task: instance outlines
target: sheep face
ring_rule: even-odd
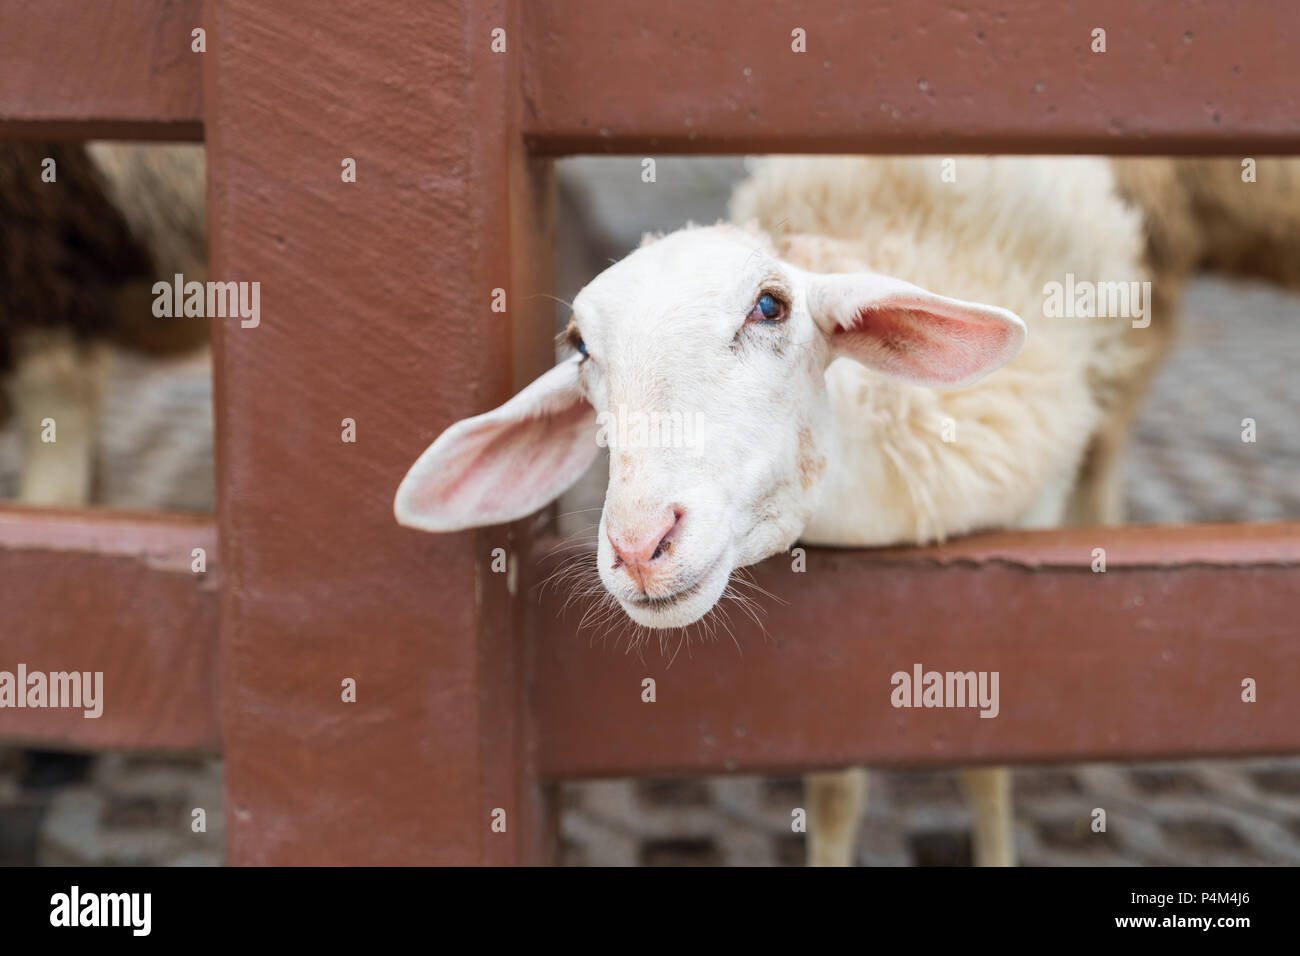
[[[647,244],[597,277],[577,296],[567,338],[575,353],[498,409],[452,425],[417,461],[398,490],[394,509],[401,524],[432,531],[448,531],[521,518],[547,503],[583,474],[603,443],[610,451],[609,483],[598,533],[598,569],[602,583],[634,621],[652,628],[684,626],[704,616],[720,599],[734,570],[790,548],[812,516],[827,469],[834,466],[834,427],[825,388],[824,368],[842,354],[896,377],[937,387],[968,384],[1016,355],[1025,335],[1020,319],[1004,310],[946,299],[897,280],[869,273],[818,275],[778,260],[765,237],[729,225],[683,230]]]

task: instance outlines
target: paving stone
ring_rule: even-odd
[[[0,803],[0,866],[32,866],[38,863],[37,850],[40,828],[45,809],[44,803],[36,801],[19,802],[15,801]]]

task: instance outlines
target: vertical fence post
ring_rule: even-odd
[[[223,708],[231,863],[433,864],[543,861],[550,847],[546,801],[532,774],[519,605],[489,563],[493,547],[528,553],[522,530],[431,536],[397,527],[391,514],[392,492],[414,457],[451,421],[496,405],[549,358],[529,317],[549,335],[549,310],[531,292],[548,279],[549,173],[523,156],[515,97],[520,36],[510,36],[512,7],[473,0],[378,0],[363,6],[323,4],[310,0],[211,0],[203,7],[208,46],[204,81],[213,279],[261,283],[260,324],[218,319],[215,368],[220,529],[225,570],[222,602]],[[507,288],[510,311],[503,317],[490,309],[494,288]],[[491,52],[492,29],[507,30],[507,52]],[[497,809],[505,811],[505,833],[491,829]],[[344,182],[347,160],[355,160],[356,182]],[[344,701],[347,681],[355,681],[355,702]],[[514,345],[534,346],[516,360]]]

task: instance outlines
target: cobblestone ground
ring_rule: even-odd
[[[89,756],[6,750],[0,753],[0,865],[218,865],[224,861],[224,794],[220,760],[210,758],[111,753]]]
[[[1203,280],[1189,294],[1182,338],[1139,423],[1125,479],[1131,519],[1139,523],[1300,518],[1300,336],[1300,299],[1261,286]],[[1023,864],[1154,865],[1300,864],[1300,764],[1300,758],[1224,760],[1137,765],[1092,764],[1015,770],[1016,839]],[[0,748],[0,864],[214,864],[223,861],[222,763],[214,758],[109,754],[91,758],[26,753]],[[790,833],[790,809],[803,804],[798,778],[721,777],[572,783],[562,788],[564,862],[590,865],[799,864],[803,855],[802,837]],[[145,366],[124,366],[108,408],[139,409],[155,374],[168,376],[171,411],[151,435],[128,413],[104,441],[110,472],[118,455],[139,473],[161,475],[151,492],[105,480],[106,503],[202,508],[210,482],[210,447],[188,450],[186,460],[142,467],[142,461],[194,440],[207,423],[205,370],[198,362],[155,373]],[[969,862],[968,813],[953,775],[946,772],[874,773],[857,858],[862,865],[957,864]],[[668,227],[689,217],[708,222],[720,213],[719,195],[738,164],[715,164],[684,192],[692,212],[655,205],[630,216],[604,193],[566,197],[571,211],[598,237],[603,216]],[[12,485],[11,450],[11,437],[0,433],[0,491]],[[599,255],[614,254],[629,238],[607,229]],[[1107,810],[1107,833],[1090,832],[1091,812]],[[1241,419],[1257,422],[1258,442],[1241,442]],[[206,810],[207,832],[191,830],[195,808]],[[660,161],[661,183],[687,167]],[[582,178],[596,180],[601,170],[585,167]]]
[[[1283,760],[1237,760],[1133,766],[1106,764],[1025,769],[1015,771],[1016,839],[1022,865],[1161,865],[1300,864],[1300,762]],[[614,781],[569,785],[565,792],[564,862],[581,865],[799,865],[804,858],[803,836],[791,834],[791,808],[803,805],[799,778],[715,777],[696,780]],[[868,807],[857,852],[860,865],[970,865],[969,817],[955,775],[947,772],[874,773],[869,784]],[[1107,811],[1107,831],[1098,835],[1089,828],[1093,808]]]

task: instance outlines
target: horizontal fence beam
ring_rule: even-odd
[[[1232,0],[1195,4],[1171,0],[971,0],[959,4],[897,0],[862,3],[822,0],[780,5],[735,0],[584,4],[559,0],[525,3],[525,135],[535,152],[554,154],[594,152],[641,153],[847,152],[858,153],[1143,153],[1247,155],[1300,152],[1300,20],[1290,4]],[[1105,52],[1093,52],[1095,28],[1105,30]],[[803,30],[806,52],[793,52],[794,30]]]
[[[0,506],[0,702],[0,739],[83,748],[219,749],[216,535],[210,518],[109,511],[62,511]],[[28,674],[25,702],[37,702],[35,687],[55,672],[100,673],[97,717],[85,717],[86,707],[14,707],[4,698],[7,673],[15,685],[20,667]],[[206,571],[195,572],[195,548],[203,548]]]
[[[200,0],[5,0],[0,5],[0,138],[198,140],[202,138],[202,59],[205,54],[192,52],[191,30],[203,26]]]
[[[679,649],[677,633],[630,650],[622,624],[579,630],[583,601],[560,613],[564,586],[552,586],[538,597],[536,701],[542,772],[554,776],[791,769],[852,764],[938,764],[1067,759],[1117,759],[1300,751],[1300,696],[1288,691],[1300,678],[1293,623],[1300,615],[1300,523],[1030,532],[979,536],[928,549],[849,551],[808,549],[806,571],[793,572],[787,557],[754,568],[755,581],[776,598],[759,597],[761,629],[735,607],[710,641],[697,634]],[[51,512],[0,507],[1,672],[103,671],[105,705],[98,720],[69,709],[0,709],[0,738],[71,746],[218,749],[215,536],[209,519],[110,512]],[[928,671],[999,671],[999,717],[984,720],[971,710],[893,708],[891,676],[916,664]],[[1259,681],[1258,703],[1241,702],[1241,679]],[[208,552],[206,576],[190,570],[195,546]],[[655,704],[640,700],[645,676],[657,680]],[[1105,549],[1106,571],[1093,572],[1095,548]]]
[[[606,627],[578,628],[591,599],[582,597],[561,613],[567,594],[562,580],[545,588],[537,614],[534,695],[541,772],[554,776],[598,776],[728,771],[773,771],[856,765],[949,765],[1066,760],[1127,759],[1300,752],[1300,524],[1077,529],[985,535],[925,549],[860,551],[808,549],[802,573],[788,555],[752,568],[754,582],[776,599],[738,585],[761,605],[762,629],[734,604],[711,638],[650,631],[641,650],[630,648],[622,617]],[[912,674],[918,664],[924,672],[998,672],[997,716],[982,719],[979,708],[894,707],[895,673]],[[1243,679],[1257,681],[1257,703],[1242,702]],[[643,701],[644,679],[655,680],[655,702]]]
[[[1193,6],[1175,0],[1005,3],[979,0],[960,5],[898,0],[859,5],[833,0],[809,0],[793,9],[756,7],[740,0],[662,0],[654,5],[537,0],[522,5],[523,34],[507,48],[523,57],[526,141],[536,153],[935,152],[1257,154],[1300,152],[1300,22],[1284,4],[1258,4],[1240,0]],[[199,139],[202,135],[201,55],[191,52],[191,30],[202,25],[201,0],[12,0],[0,6],[0,137]],[[1105,30],[1106,52],[1093,52],[1095,28]],[[804,30],[805,53],[792,51],[795,29]]]

